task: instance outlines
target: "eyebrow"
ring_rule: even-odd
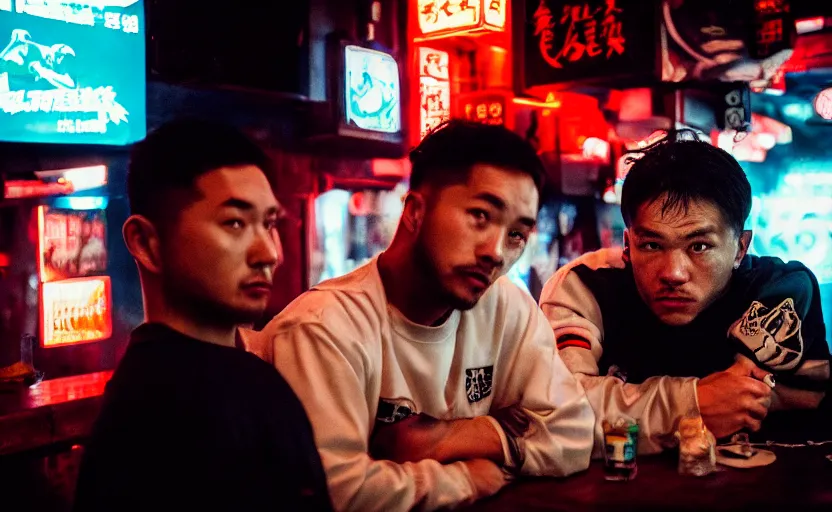
[[[708,235],[715,234],[717,231],[715,227],[711,226],[707,226],[693,231],[685,235],[684,238],[688,240]],[[655,231],[641,227],[634,228],[634,232],[638,237],[657,238],[664,238],[663,235]]]
[[[489,203],[494,207],[502,211],[506,210],[506,205],[504,201],[496,195],[486,192],[482,192],[475,195],[474,197]]]
[[[485,192],[478,193],[474,197],[490,204],[495,208],[501,211],[506,211],[506,204],[501,198],[491,193]],[[520,223],[530,228],[534,228],[536,224],[536,219],[529,217],[521,217],[519,220]]]
[[[716,234],[717,230],[714,226],[707,226],[702,228],[695,230],[685,235],[685,239],[692,239],[712,234]]]
[[[633,231],[637,236],[641,237],[660,238],[664,237],[659,233],[649,229],[641,227],[635,227]]]
[[[233,197],[223,201],[220,205],[221,208],[233,208],[245,211],[250,211],[255,209],[254,203],[238,198]],[[276,216],[281,217],[285,215],[285,211],[282,206],[278,204],[267,209],[265,213],[266,216]]]

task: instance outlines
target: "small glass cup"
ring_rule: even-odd
[[[605,458],[605,479],[611,481],[628,481],[634,479],[637,474],[637,454],[639,426],[637,422],[633,420],[621,419],[612,424],[606,421],[603,422],[605,448],[604,452]]]

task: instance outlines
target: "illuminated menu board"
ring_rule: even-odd
[[[86,276],[106,271],[107,262],[105,210],[93,210],[81,211],[58,209],[42,206],[38,208],[39,254],[39,270],[41,282],[46,282],[75,277]]]
[[[43,283],[41,290],[41,311],[40,317],[42,345],[47,348],[101,340],[112,336],[111,284],[109,276],[97,277],[78,278],[55,282]]]

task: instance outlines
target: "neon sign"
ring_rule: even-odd
[[[42,345],[47,348],[101,340],[112,336],[111,283],[108,276],[80,278],[42,284],[41,310],[40,315]]]
[[[18,0],[13,11],[10,2],[0,2],[0,140],[16,142],[106,144],[125,145],[144,138],[146,131],[144,6],[142,0],[124,0],[113,2],[75,2],[68,0]]]
[[[507,0],[417,0],[419,28],[423,36],[440,37],[468,34],[479,32],[501,32],[505,31]]]
[[[783,175],[776,188],[766,193],[754,194],[751,213],[746,227],[754,231],[750,252],[762,255],[776,256],[786,260],[799,260],[813,271],[821,285],[832,282],[832,258],[828,257],[832,249],[832,172],[827,171],[823,163],[817,164],[809,163],[793,167]]]
[[[509,112],[509,105],[511,105],[511,100],[505,93],[491,92],[476,92],[460,96],[459,100],[460,106],[460,111],[459,116],[467,120],[492,125],[508,125],[511,118]]]
[[[599,57],[608,60],[614,55],[623,55],[628,42],[622,32],[623,22],[619,19],[623,9],[617,7],[614,0],[605,2],[604,6],[591,9],[589,3],[564,5],[560,18],[556,15],[545,0],[541,0],[533,16],[535,30],[534,35],[539,38],[539,51],[544,60],[553,68],[562,69],[566,63],[572,63],[584,60],[591,60]],[[562,41],[556,42],[558,33],[563,34]]]
[[[450,111],[451,97],[448,67],[449,63],[449,56],[448,52],[425,47],[419,47],[419,77],[420,99],[420,139],[425,137],[433,129],[450,118]]]

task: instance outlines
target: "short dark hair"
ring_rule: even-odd
[[[260,147],[235,128],[221,123],[197,119],[177,119],[162,125],[133,147],[127,177],[127,187],[131,213],[145,216],[156,222],[175,217],[168,203],[173,192],[190,192],[197,179],[208,172],[230,166],[253,165],[259,167],[270,180],[272,173],[270,160]]]
[[[411,169],[410,184],[411,188],[417,188],[425,184],[442,186],[466,181],[472,168],[475,164],[485,164],[516,171],[529,175],[533,180],[542,197],[545,173],[543,165],[533,147],[519,135],[502,126],[484,124],[458,120],[452,120],[441,125],[428,134],[410,154]]]
[[[677,133],[670,133],[667,137],[642,151],[644,156],[634,161],[624,181],[621,202],[621,212],[626,225],[631,226],[641,206],[654,201],[666,194],[662,207],[662,213],[679,209],[686,212],[691,202],[697,200],[709,201],[718,207],[726,221],[737,235],[741,234],[751,209],[751,188],[745,173],[737,161],[727,152],[696,137],[687,140],[679,139]]]

